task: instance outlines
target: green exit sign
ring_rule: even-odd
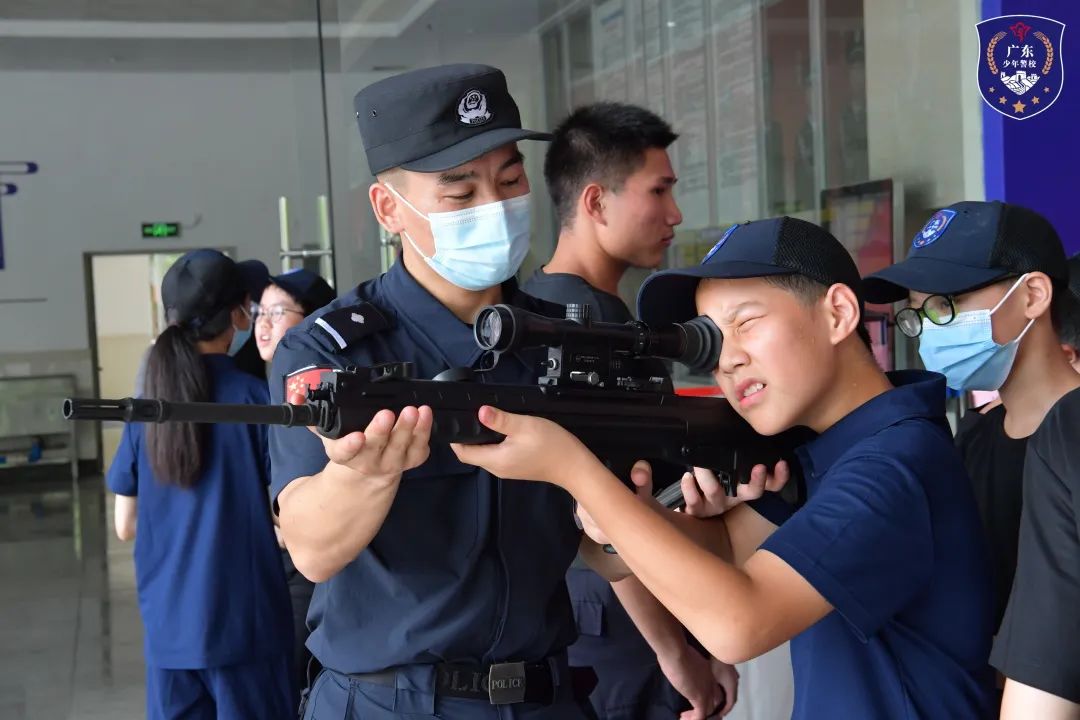
[[[153,222],[155,223],[142,223],[142,238],[166,238],[179,237],[181,232],[179,223]]]

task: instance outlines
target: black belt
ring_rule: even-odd
[[[525,703],[552,704],[555,699],[555,683],[550,665],[546,662],[530,663],[517,662],[487,665],[435,664],[435,695],[487,701],[494,705]],[[350,678],[383,686],[396,687],[398,671],[392,669],[375,673],[349,674]]]

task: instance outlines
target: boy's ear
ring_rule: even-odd
[[[602,225],[606,224],[603,199],[604,193],[604,188],[597,183],[590,183],[584,187],[579,199],[579,210],[589,217],[598,224]]]
[[[1061,343],[1061,347],[1068,363],[1073,366],[1076,367],[1078,359],[1080,361],[1080,355],[1075,347],[1067,343]]]
[[[1027,302],[1025,308],[1025,317],[1030,320],[1040,317],[1050,311],[1054,289],[1051,280],[1044,272],[1031,272],[1025,280],[1024,285],[1027,291]]]
[[[831,286],[827,291],[823,301],[828,318],[830,342],[836,346],[845,339],[856,332],[858,326],[861,321],[861,316],[859,300],[852,289],[848,285],[838,283]]]

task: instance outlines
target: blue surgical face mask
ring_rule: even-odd
[[[961,391],[998,391],[1011,371],[1021,340],[1034,323],[1033,318],[1016,339],[1006,344],[999,344],[993,340],[992,316],[1024,280],[1026,274],[1021,276],[994,308],[958,313],[952,321],[945,325],[936,325],[924,318],[919,347],[920,356],[927,370],[944,373],[948,387]]]
[[[467,290],[478,291],[499,285],[515,274],[528,253],[530,232],[530,194],[502,201],[456,211],[425,214],[419,211],[387,182],[389,190],[414,212],[431,224],[435,253],[430,257],[424,254],[406,231],[401,233],[431,268],[448,282]]]
[[[251,336],[253,331],[252,324],[249,319],[248,327],[245,329],[241,329],[234,326],[234,334],[227,352],[229,356],[235,356]]]

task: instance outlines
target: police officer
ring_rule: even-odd
[[[446,444],[430,444],[431,408],[381,411],[364,431],[330,442],[302,428],[274,428],[271,439],[273,490],[283,536],[298,569],[317,584],[309,613],[309,648],[323,666],[306,699],[305,718],[378,717],[513,718],[574,720],[585,716],[573,695],[565,649],[576,637],[564,577],[581,541],[569,494],[538,484],[505,482],[477,468],[458,462]],[[539,313],[555,308],[518,292],[512,280],[528,250],[530,222],[529,184],[516,141],[550,139],[547,134],[524,130],[502,71],[482,65],[452,65],[412,71],[374,83],[357,93],[355,108],[374,183],[368,193],[378,222],[388,231],[403,236],[403,252],[389,272],[364,283],[305,320],[282,339],[273,361],[270,381],[273,401],[301,400],[313,367],[341,367],[405,361],[413,363],[418,377],[431,378],[451,368],[479,369],[482,357],[469,325],[482,306],[505,301]],[[504,356],[493,370],[476,374],[476,382],[527,384],[537,382],[537,356]]]

